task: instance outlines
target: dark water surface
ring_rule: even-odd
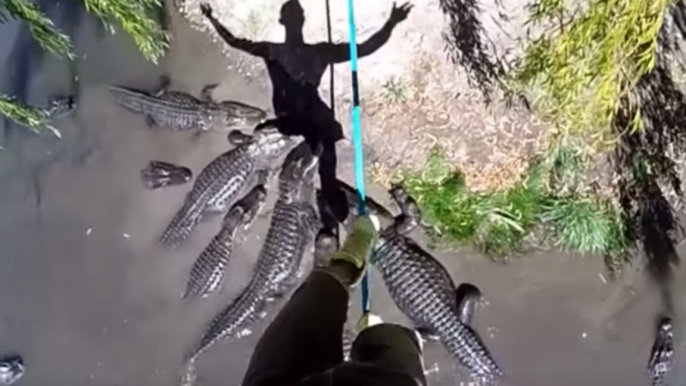
[[[65,0],[49,12],[71,28],[80,56],[73,66],[32,49],[13,23],[0,26],[0,58],[3,70],[3,90],[40,105],[51,94],[77,91],[81,102],[75,113],[56,122],[64,138],[39,137],[4,126],[0,159],[0,305],[0,352],[22,354],[27,369],[21,385],[179,385],[183,356],[199,338],[207,323],[247,281],[268,221],[264,215],[253,227],[250,235],[233,257],[225,290],[201,303],[181,300],[190,265],[217,230],[219,218],[201,224],[187,244],[171,254],[156,246],[156,240],[182,201],[189,185],[153,191],[143,188],[138,174],[151,158],[186,165],[196,173],[214,157],[229,148],[224,133],[209,133],[196,138],[189,134],[148,130],[143,120],[113,105],[107,98],[106,85],[115,84],[154,89],[163,73],[171,75],[173,88],[198,93],[206,83],[222,82],[215,95],[222,99],[236,99],[267,108],[271,93],[267,80],[248,79],[227,69],[232,59],[221,56],[218,48],[174,14],[171,25],[175,38],[172,48],[158,68],[144,61],[126,36],[98,33],[98,23],[67,6]],[[489,303],[476,316],[477,327],[508,377],[505,384],[535,386],[562,385],[638,386],[650,384],[645,370],[660,304],[657,291],[640,276],[630,274],[618,284],[604,283],[599,274],[604,274],[601,258],[535,253],[501,267],[471,253],[442,253],[438,254],[457,282],[468,280],[480,286]],[[265,323],[256,324],[253,335],[234,343],[219,343],[207,351],[197,362],[198,385],[239,384],[251,350]],[[426,365],[440,369],[428,376],[433,385],[467,384],[465,378],[438,344],[427,344]],[[683,380],[683,283],[683,275],[678,274],[674,297],[677,364],[675,376]],[[405,322],[373,272],[373,309],[387,320]],[[343,161],[343,175],[351,174]]]

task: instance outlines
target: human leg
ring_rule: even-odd
[[[370,364],[391,371],[405,373],[414,379],[418,384],[426,385],[423,362],[421,344],[417,335],[414,331],[403,326],[385,323],[372,326],[363,330],[354,342],[351,353],[352,361]]]
[[[267,385],[294,381],[309,374],[321,372],[342,362],[342,333],[347,313],[349,294],[343,284],[324,268],[313,271],[279,313],[260,339],[251,358],[249,366],[243,385],[248,386]]]

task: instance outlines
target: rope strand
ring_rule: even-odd
[[[358,211],[361,216],[367,213],[364,177],[364,166],[362,140],[360,120],[360,111],[359,88],[357,66],[358,58],[356,38],[356,28],[354,14],[354,7],[353,0],[348,0],[349,30],[349,42],[352,83],[353,102],[352,111],[352,124],[353,140],[355,156],[355,183],[359,198],[359,202]],[[368,273],[366,271],[361,283],[361,289],[362,307],[363,313],[368,313],[371,307],[370,300],[370,293]]]

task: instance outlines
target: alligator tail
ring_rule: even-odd
[[[243,328],[260,318],[268,300],[265,281],[260,279],[258,275],[251,280],[250,284],[226,308],[213,319],[198,345],[192,353],[191,360],[194,359],[213,344],[222,338],[237,334]]]
[[[115,86],[109,86],[109,92],[114,101],[114,102],[128,110],[137,113],[145,113],[149,110],[148,106],[150,105],[149,96],[139,91],[131,90],[126,88]]]
[[[193,265],[183,298],[194,297],[204,297],[217,290],[221,283],[224,271],[229,262],[232,251],[232,243],[221,242],[228,237],[223,234],[229,232],[233,233],[234,229],[226,230],[223,229],[220,234],[216,236],[204,251],[200,255]]]
[[[478,335],[474,330],[458,321],[455,321],[454,327],[448,336],[443,339],[445,345],[449,352],[471,371],[472,375],[482,381],[488,381],[492,382],[495,378],[501,377],[503,374],[499,367],[493,359]]]
[[[199,201],[186,199],[181,209],[177,212],[158,241],[163,245],[170,248],[174,248],[189,237],[194,228],[200,220],[204,210],[204,206]]]

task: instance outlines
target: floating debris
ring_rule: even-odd
[[[437,363],[435,363],[429,368],[425,369],[424,374],[426,376],[436,373],[437,373],[440,371],[439,367]]]
[[[603,284],[607,284],[607,281],[602,273],[599,272],[598,275],[600,279],[603,283]]]
[[[253,333],[251,329],[246,328],[237,333],[237,337],[240,338],[246,337],[252,335],[252,333]]]
[[[123,233],[123,237],[129,239],[130,237],[130,235],[126,233]]]
[[[88,228],[86,232],[86,235],[90,235],[92,232],[92,228]]]

